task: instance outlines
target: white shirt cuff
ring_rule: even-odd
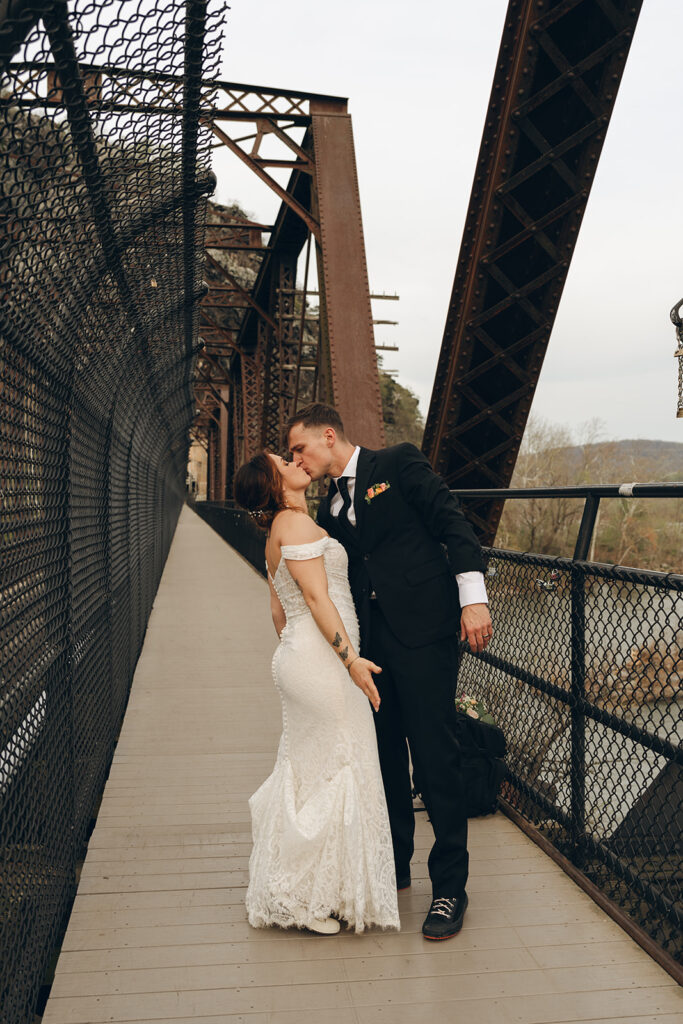
[[[459,599],[461,608],[469,604],[480,603],[488,603],[488,598],[484,581],[483,573],[476,571],[467,571],[469,572],[459,573],[455,576],[459,591]]]

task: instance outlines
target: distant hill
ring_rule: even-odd
[[[640,439],[609,442],[618,450],[631,453],[638,457],[657,459],[661,457],[677,461],[679,466],[683,469],[683,442],[664,441]]]
[[[662,441],[643,439],[633,439],[574,446],[561,450],[570,474],[588,463],[600,467],[598,479],[592,479],[592,483],[608,484],[630,482],[653,482],[683,480],[683,442]]]

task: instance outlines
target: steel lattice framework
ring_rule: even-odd
[[[455,488],[505,487],[509,484],[641,6],[643,0],[510,0],[430,405],[423,447],[438,472]],[[470,512],[485,543],[493,542],[503,502],[484,499]]]
[[[208,451],[208,498],[229,497],[234,467],[264,446],[277,451],[283,447],[283,425],[290,414],[308,400],[334,402],[357,439],[372,447],[383,444],[382,413],[351,124],[345,99],[314,94],[279,92],[265,88],[220,82],[203,113],[219,146],[230,152],[282,200],[273,225],[211,217],[206,241],[208,294],[202,305],[201,337],[204,345],[195,386],[198,411],[193,434]],[[231,254],[246,255],[252,262],[253,274],[245,279],[243,266],[229,262]],[[276,181],[273,169],[289,172],[287,186]],[[297,286],[297,270],[303,256],[303,286]],[[318,299],[317,309],[308,308],[311,295]],[[312,289],[309,281],[314,272],[317,279]]]

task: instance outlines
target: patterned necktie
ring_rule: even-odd
[[[344,521],[350,526],[354,526],[353,525],[348,518],[348,511],[351,504],[351,500],[348,485],[348,481],[346,477],[341,477],[335,481],[337,489],[342,498],[343,503],[339,514],[339,518],[344,517]]]

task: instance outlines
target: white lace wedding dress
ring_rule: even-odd
[[[329,591],[356,651],[359,645],[358,624],[347,578],[347,555],[341,543],[325,536],[312,543],[282,547],[282,557],[272,581],[288,619],[272,662],[273,678],[282,700],[283,731],[273,772],[250,799],[254,843],[249,866],[250,877],[246,901],[251,926],[304,926],[312,919],[324,919],[333,913],[358,932],[371,925],[399,928],[396,886],[391,836],[379,763],[371,706],[317,626],[284,560],[303,560],[323,556]]]

